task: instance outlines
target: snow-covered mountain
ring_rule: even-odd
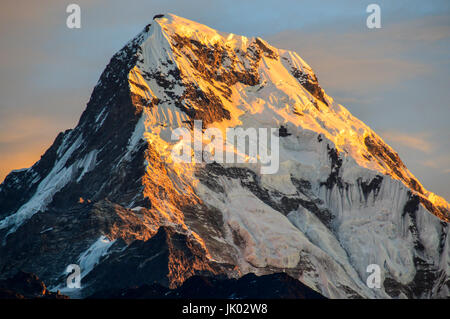
[[[76,128],[61,133],[39,161],[30,168],[11,172],[0,187],[0,273],[6,278],[20,269],[33,272],[55,289],[71,294],[64,289],[67,264],[80,264],[82,273],[82,288],[77,296],[85,296],[100,290],[125,288],[155,281],[174,289],[194,274],[238,278],[248,273],[265,274],[285,272],[327,297],[404,298],[450,297],[450,241],[449,236],[450,206],[444,199],[426,190],[408,170],[395,151],[373,131],[325,93],[311,67],[294,52],[274,48],[263,40],[219,32],[208,27],[170,14],[155,16],[150,24],[113,57],[100,78]],[[205,127],[278,128],[280,160],[278,173],[261,175],[256,164],[180,163],[171,160],[171,150],[180,142],[171,140],[171,132],[178,127],[192,129],[193,120],[202,120]],[[382,289],[372,289],[366,285],[367,267],[377,263],[382,269]]]

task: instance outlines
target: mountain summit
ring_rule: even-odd
[[[450,296],[449,204],[445,200],[426,190],[408,170],[395,151],[373,131],[325,93],[311,67],[294,52],[275,48],[263,40],[219,32],[208,27],[170,14],[155,16],[150,24],[113,57],[102,74],[76,127],[59,134],[40,160],[30,168],[11,172],[0,187],[0,271],[5,278],[21,270],[35,273],[55,290],[81,297],[109,289],[121,289],[155,282],[171,288],[179,287],[192,275],[238,278],[250,273],[261,275],[284,272],[329,298],[425,298]],[[252,128],[277,128],[276,135],[279,139],[279,170],[274,174],[261,174],[254,163],[181,163],[171,160],[171,150],[180,143],[171,139],[173,130],[182,127],[192,131],[194,120],[202,120],[204,127],[214,127],[222,131],[229,127]],[[65,289],[66,266],[77,263],[81,269],[81,290]],[[366,283],[368,265],[379,265],[381,272],[381,289],[370,289]]]

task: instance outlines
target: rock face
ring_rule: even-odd
[[[77,126],[58,135],[54,143],[36,164],[27,169],[11,172],[0,186],[0,274],[6,279],[21,269],[35,273],[54,289],[82,298],[107,289],[119,289],[156,283],[174,289],[194,275],[239,278],[248,273],[263,275],[284,272],[325,296],[332,298],[437,298],[450,296],[449,204],[443,199],[425,190],[392,149],[373,131],[325,93],[311,68],[294,52],[274,48],[263,40],[221,33],[200,24],[172,15],[159,15],[112,58],[99,80]],[[178,163],[171,160],[171,150],[181,142],[170,139],[173,130],[180,127],[192,129],[194,120],[202,120],[204,127],[274,128],[279,139],[280,168],[275,174],[261,174],[256,164]],[[80,264],[82,289],[76,292],[65,290],[66,267],[70,264]],[[381,267],[382,289],[370,289],[366,284],[369,264],[377,264]]]

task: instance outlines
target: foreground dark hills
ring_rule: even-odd
[[[90,299],[280,299],[324,299],[324,297],[295,279],[284,273],[278,273],[259,277],[253,274],[249,274],[237,279],[233,279],[199,276],[194,276],[185,281],[180,287],[173,290],[156,283],[122,289],[100,291],[87,298]],[[70,298],[58,292],[54,293],[49,291],[43,282],[34,274],[19,271],[13,278],[0,281],[0,299],[67,299]]]

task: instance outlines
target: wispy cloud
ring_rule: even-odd
[[[0,169],[0,183],[11,170],[29,167],[37,161],[54,140],[58,132],[61,128],[58,126],[63,125],[68,126],[68,123],[61,123],[55,117],[20,114],[3,115],[2,124],[0,127],[0,155],[1,160]]]
[[[445,173],[450,173],[450,156],[448,155],[444,155],[442,156],[438,156],[421,161],[421,164],[424,166],[435,169],[440,169]]]
[[[435,71],[428,63],[424,63],[423,57],[414,55],[415,52],[422,51],[425,47],[428,52],[437,49],[432,46],[439,42],[450,38],[450,15],[423,17],[391,24],[376,31],[372,31],[359,25],[338,25],[332,31],[330,28],[313,30],[289,30],[270,36],[268,40],[277,46],[296,51],[316,70],[325,89],[330,88],[334,90],[361,90],[369,92],[377,88],[384,88],[393,86],[412,78]]]
[[[426,153],[430,153],[434,147],[433,143],[429,140],[431,133],[410,134],[394,131],[385,131],[381,133],[382,137],[389,142],[393,143],[398,144],[405,147],[416,150]]]

